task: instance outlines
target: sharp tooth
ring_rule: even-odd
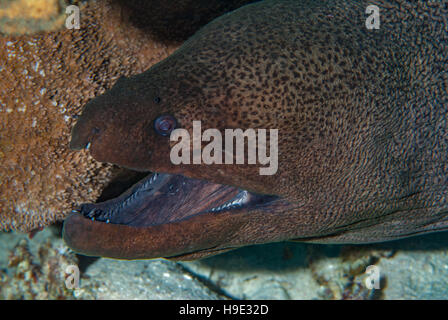
[[[158,174],[156,173],[154,173],[150,179],[149,181],[150,185],[152,183],[158,178]]]
[[[156,181],[158,177],[158,174],[156,173],[152,175],[150,179],[145,182],[139,190],[137,190],[137,193],[143,191],[148,190],[152,190],[150,186],[154,183],[155,179]]]
[[[240,198],[241,202],[245,203],[246,202],[248,198],[248,194],[247,191],[243,191],[243,193],[242,193]]]
[[[244,190],[239,193],[233,200],[229,200],[229,202],[223,204],[217,207],[210,209],[210,211],[214,212],[218,212],[227,209],[235,208],[236,207],[240,207],[246,203],[248,199],[248,192]]]

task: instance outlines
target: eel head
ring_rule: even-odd
[[[135,259],[165,257],[180,259],[193,259],[215,254],[244,245],[279,240],[279,232],[270,229],[269,224],[278,212],[288,210],[290,204],[273,185],[277,176],[260,176],[258,165],[202,164],[173,164],[169,157],[173,142],[168,134],[175,128],[184,128],[192,134],[192,120],[201,120],[202,129],[216,128],[224,133],[224,128],[232,128],[231,116],[226,108],[213,111],[200,105],[205,92],[191,88],[180,88],[179,83],[153,78],[161,66],[157,66],[143,74],[118,80],[112,89],[88,103],[73,129],[70,146],[73,150],[87,148],[97,161],[112,163],[132,170],[152,172],[119,197],[95,204],[82,204],[64,223],[64,239],[71,248],[82,254],[123,259]],[[249,124],[240,123],[244,130]],[[258,232],[264,224],[264,232]]]

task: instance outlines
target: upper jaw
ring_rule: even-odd
[[[72,136],[69,144],[69,148],[73,150],[81,150],[89,146],[90,147],[89,142],[75,134],[72,134]]]
[[[69,145],[70,149],[75,150],[81,150],[90,147],[91,143],[92,137],[87,134],[90,131],[85,128],[86,127],[84,123],[80,117],[75,125],[72,130],[71,135],[71,139],[69,143]]]

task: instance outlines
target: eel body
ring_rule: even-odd
[[[448,142],[447,9],[443,2],[419,3],[403,1],[330,1],[268,0],[245,6],[221,17],[206,25],[169,57],[140,75],[120,79],[112,89],[88,103],[73,130],[71,144],[72,149],[88,148],[95,159],[139,171],[153,172],[118,198],[95,204],[85,204],[64,222],[64,239],[74,250],[84,254],[126,259],[163,257],[190,259],[203,257],[246,245],[289,240],[329,243],[364,243],[385,241],[448,229]],[[202,132],[213,127],[223,134],[229,129],[278,129],[278,169],[274,175],[260,175],[261,164],[173,164],[169,155],[176,143],[156,129],[166,130],[170,124],[186,130],[193,136],[193,121],[201,121]],[[379,8],[380,28],[366,28],[366,8],[372,3]]]

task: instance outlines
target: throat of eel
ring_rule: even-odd
[[[90,219],[108,223],[134,225],[138,226],[159,224],[178,220],[202,213],[218,213],[226,211],[257,207],[268,205],[279,197],[275,196],[255,194],[235,187],[213,183],[203,180],[192,179],[179,175],[175,175],[154,173],[136,184],[119,197],[101,203],[89,204],[83,204],[78,212]]]

